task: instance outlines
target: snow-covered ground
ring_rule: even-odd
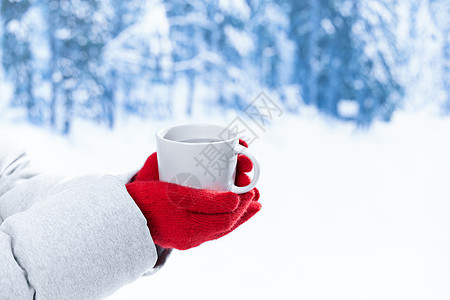
[[[176,251],[161,271],[153,276],[144,277],[120,290],[108,299],[299,299],[450,299],[450,164],[450,118],[443,118],[426,113],[406,113],[398,112],[391,123],[377,123],[369,130],[357,130],[354,126],[324,119],[313,113],[303,114],[299,117],[283,115],[265,132],[259,132],[260,138],[251,147],[262,163],[262,174],[258,186],[261,192],[262,210],[252,220],[224,238],[187,251]],[[147,156],[155,150],[154,134],[157,129],[173,123],[198,122],[211,122],[225,125],[234,118],[234,114],[157,122],[132,119],[122,122],[114,132],[77,121],[74,127],[74,133],[68,138],[23,124],[14,125],[0,116],[0,139],[9,139],[26,147],[36,166],[47,172],[71,174],[94,172],[119,173],[139,168]]]

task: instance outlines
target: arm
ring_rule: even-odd
[[[27,281],[25,272],[16,260],[12,251],[12,241],[10,236],[0,230],[0,299],[33,299],[34,295],[34,291],[32,287],[30,287]]]
[[[36,299],[94,299],[106,297],[122,286],[137,279],[155,264],[157,257],[155,247],[147,227],[146,220],[127,192],[122,182],[113,175],[104,177],[74,186],[52,196],[46,200],[35,204],[27,210],[6,218],[0,228],[0,293],[0,299],[33,299],[33,294]]]

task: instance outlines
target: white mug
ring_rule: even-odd
[[[159,177],[161,181],[174,183],[195,188],[215,190],[229,191],[240,194],[245,193],[254,188],[258,180],[260,171],[260,167],[258,162],[254,155],[250,154],[247,149],[239,144],[239,137],[227,135],[227,139],[220,138],[227,132],[227,128],[222,126],[205,124],[191,124],[187,125],[179,125],[166,128],[156,132],[157,156],[159,173]],[[243,154],[251,160],[254,166],[254,173],[253,178],[249,185],[243,187],[239,187],[234,184],[235,178],[237,158],[237,154]]]

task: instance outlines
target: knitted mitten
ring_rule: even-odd
[[[152,153],[142,168],[126,186],[128,191],[146,218],[153,239],[156,244],[165,248],[173,248],[184,250],[197,246],[207,241],[219,238],[229,233],[248,220],[261,209],[261,204],[256,201],[260,198],[258,190],[254,189],[244,194],[235,194],[231,192],[197,189],[159,181],[158,169],[156,153]],[[239,155],[236,173],[236,185],[245,187],[251,180],[245,173],[251,171],[253,166],[250,160],[243,155]],[[246,146],[245,142],[241,141],[242,145]]]

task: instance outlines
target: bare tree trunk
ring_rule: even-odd
[[[188,71],[190,72],[187,72],[188,76],[188,88],[189,88],[188,92],[187,107],[186,112],[188,116],[192,115],[193,104],[193,100],[195,89],[195,79],[194,75],[192,71]]]
[[[317,104],[318,100],[318,78],[319,74],[318,69],[319,65],[318,48],[318,34],[317,30],[311,30],[316,28],[320,28],[321,24],[320,13],[320,5],[319,1],[315,0],[310,0],[311,15],[310,18],[311,25],[311,29],[308,41],[308,56],[307,61],[310,67],[310,71],[309,78],[307,85],[308,89],[307,100],[310,103]]]
[[[65,135],[69,134],[71,128],[72,116],[73,103],[72,94],[72,90],[66,90],[65,96],[66,94],[65,105],[65,116],[64,120],[63,129],[62,133]]]

